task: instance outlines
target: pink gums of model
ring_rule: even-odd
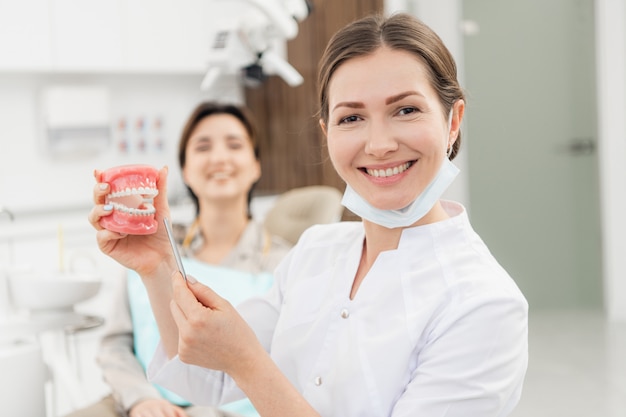
[[[153,205],[153,199],[159,193],[156,184],[158,176],[158,170],[148,165],[125,165],[108,169],[102,173],[101,182],[110,184],[110,192],[106,197],[106,204],[110,204],[113,208],[112,213],[100,219],[100,225],[106,229],[121,233],[137,235],[154,234],[158,228],[158,224],[155,218],[156,211]]]

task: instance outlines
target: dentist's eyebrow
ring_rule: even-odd
[[[340,102],[335,105],[332,110],[333,111],[340,107],[354,108],[357,109],[363,108],[365,107],[363,103],[359,102]]]
[[[386,105],[392,104],[410,96],[414,96],[424,97],[424,95],[418,92],[414,91],[407,91],[402,93],[389,97],[384,101]],[[360,102],[350,102],[342,102],[338,103],[333,107],[332,111],[333,111],[340,107],[354,108],[357,109],[363,108],[366,106]]]
[[[387,105],[392,104],[401,100],[407,97],[415,95],[417,96],[424,97],[423,94],[419,93],[415,91],[407,91],[390,97],[385,100],[385,104]]]

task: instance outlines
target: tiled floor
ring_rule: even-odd
[[[529,367],[521,401],[511,417],[626,417],[626,323],[607,323],[602,313],[585,311],[553,312],[546,311],[536,312],[531,311],[529,337]]]

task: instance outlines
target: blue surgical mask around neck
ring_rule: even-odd
[[[396,210],[383,210],[375,207],[357,193],[347,184],[342,201],[343,205],[355,214],[373,223],[389,228],[407,227],[415,223],[430,211],[434,206],[459,173],[459,169],[449,160],[448,155],[446,155],[436,176],[418,197],[410,204],[406,207]],[[452,113],[451,111],[448,122],[448,133],[450,130]]]

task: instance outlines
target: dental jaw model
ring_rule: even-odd
[[[146,165],[125,165],[108,169],[102,173],[101,182],[110,184],[110,192],[106,197],[105,203],[111,205],[113,209],[111,214],[100,219],[100,225],[106,229],[125,234],[142,235],[157,232],[158,224],[155,218],[156,211],[153,205],[153,199],[159,193],[156,184],[158,172],[154,167]]]

